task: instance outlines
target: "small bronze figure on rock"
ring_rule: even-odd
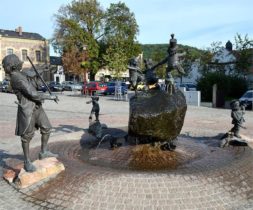
[[[158,79],[153,69],[152,70],[153,63],[152,59],[144,59],[145,69],[144,74],[145,72],[145,76],[146,84],[148,87],[148,89],[157,88],[158,86]]]
[[[173,77],[171,73],[174,69],[178,71],[181,74],[185,74],[185,72],[179,62],[179,57],[181,57],[186,54],[184,53],[177,53],[177,41],[178,40],[174,39],[174,34],[171,34],[171,37],[169,46],[167,51],[169,55],[160,62],[151,68],[153,69],[153,70],[163,64],[167,63],[166,76],[165,81],[166,87],[166,91],[170,93],[170,95],[175,92],[175,88],[174,81]]]
[[[25,73],[21,72],[22,66],[23,64],[16,55],[12,54],[7,56],[3,59],[2,64],[6,75],[10,77],[11,86],[18,99],[18,109],[17,114],[16,129],[15,133],[17,136],[21,136],[21,139],[24,156],[24,167],[25,171],[30,172],[34,172],[36,169],[32,163],[29,156],[29,144],[34,135],[36,129],[40,129],[41,137],[41,150],[39,154],[39,159],[43,159],[49,157],[57,157],[57,155],[50,152],[47,147],[48,142],[52,126],[51,125],[46,114],[43,109],[42,104],[45,100],[52,100],[56,101],[58,100],[57,96],[53,95],[48,95],[37,92],[37,88],[42,84],[38,77],[28,77]]]
[[[141,70],[139,66],[138,67],[138,63],[137,58],[133,58],[129,61],[128,70],[129,68],[130,83],[134,90],[135,90],[135,95],[137,92],[137,87],[140,82],[144,81],[144,75]]]

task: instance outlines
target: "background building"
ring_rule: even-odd
[[[31,69],[31,65],[27,59],[27,55],[30,57],[35,66],[39,69],[44,69],[49,63],[49,44],[47,40],[39,34],[35,33],[25,32],[24,33],[22,27],[18,27],[15,31],[0,29],[0,81],[3,81],[5,78],[5,74],[2,65],[2,59],[7,55],[11,54],[15,54],[24,62],[23,67],[24,71],[25,70]],[[50,71],[46,71],[43,76],[46,81],[50,81],[52,78]]]
[[[53,81],[55,81],[61,83],[64,81],[65,81],[65,75],[64,71],[61,57],[51,56],[50,57],[50,70],[53,75]]]

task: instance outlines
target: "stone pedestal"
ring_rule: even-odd
[[[170,141],[175,139],[179,134],[182,128],[187,108],[185,97],[181,91],[177,90],[171,95],[164,91],[158,90],[151,90],[139,93],[138,92],[137,96],[131,98],[130,101],[129,133],[129,137],[136,137],[140,143],[150,143],[158,141]]]
[[[9,183],[13,183],[14,182],[17,187],[20,188],[25,188],[37,183],[45,179],[55,176],[61,172],[65,170],[65,168],[63,164],[54,157],[50,157],[52,158],[46,158],[42,160],[37,160],[33,162],[34,166],[36,167],[36,171],[31,173],[27,172],[22,168],[19,172],[13,170],[9,170],[5,171],[4,175],[4,179],[8,181]]]

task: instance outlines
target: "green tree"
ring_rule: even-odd
[[[237,60],[235,70],[236,68],[237,73],[245,75],[249,73],[251,70],[252,66],[253,50],[252,51],[253,44],[253,40],[249,38],[247,34],[243,37],[239,34],[236,34],[235,38],[236,52],[236,56]]]
[[[111,4],[106,13],[105,30],[105,34],[102,41],[107,47],[105,53],[104,58],[108,67],[116,72],[119,77],[121,72],[126,70],[127,63],[130,58],[136,56],[140,53],[140,49],[139,45],[136,41],[136,36],[138,33],[139,29],[133,13],[129,9],[124,3],[120,2],[115,4]]]
[[[217,84],[218,88],[218,90],[223,91],[225,97],[230,99],[233,98],[238,99],[247,89],[247,84],[244,78],[234,75],[225,75],[224,73],[220,72],[207,72],[209,73],[205,73],[201,78],[200,77],[197,83],[198,88],[201,92],[201,98],[205,101],[212,101],[212,89],[214,84]]]
[[[112,71],[114,75],[117,79],[121,77],[121,73],[125,71],[126,69],[127,61],[129,60],[126,54],[120,44],[118,46],[116,42],[115,44],[108,47],[103,57],[104,59],[107,63],[107,67],[108,67],[110,71]]]
[[[80,56],[79,62],[71,65],[65,65],[71,67],[70,71],[79,73],[80,65],[84,71],[89,69],[92,81],[99,68],[103,67],[110,62],[114,63],[115,61],[109,60],[110,57],[103,55],[110,53],[112,59],[118,58],[116,57],[120,55],[124,57],[129,57],[138,53],[138,45],[135,41],[136,35],[138,32],[138,26],[135,20],[133,12],[132,14],[124,3],[112,4],[107,11],[103,10],[97,0],[73,0],[70,4],[61,7],[56,15],[56,26],[52,42],[52,44],[56,52],[60,53],[63,57],[67,56],[70,58],[63,59],[63,61],[76,56]],[[86,45],[86,50],[84,53],[83,46]],[[125,59],[119,59],[126,64]],[[82,56],[85,52],[86,56]],[[86,57],[86,61],[82,59]],[[110,68],[114,65],[110,64]],[[78,51],[81,53],[76,53]]]
[[[56,19],[56,26],[52,42],[55,51],[61,54],[64,60],[70,60],[67,58],[65,59],[65,56],[73,57],[74,56],[80,56],[79,62],[71,65],[65,65],[67,69],[75,73],[79,73],[79,68],[82,63],[83,69],[90,69],[91,77],[95,75],[99,67],[99,45],[97,39],[101,36],[101,32],[103,28],[103,19],[105,18],[105,14],[100,5],[96,0],[91,0],[77,1],[73,0],[71,3],[66,6],[63,6],[59,9],[58,14],[55,15]],[[88,59],[85,63],[82,59],[84,56],[82,56],[84,44],[87,48]],[[82,52],[77,55],[77,51]],[[73,55],[69,54],[73,53]]]

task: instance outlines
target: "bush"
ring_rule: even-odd
[[[211,73],[207,73],[202,76],[197,82],[197,87],[201,92],[201,97],[203,101],[212,101],[212,88],[214,84],[218,84],[217,85],[218,90],[223,91],[225,98],[239,98],[247,89],[247,83],[245,79],[241,77],[233,75],[226,75],[222,73],[217,72],[213,72]]]

